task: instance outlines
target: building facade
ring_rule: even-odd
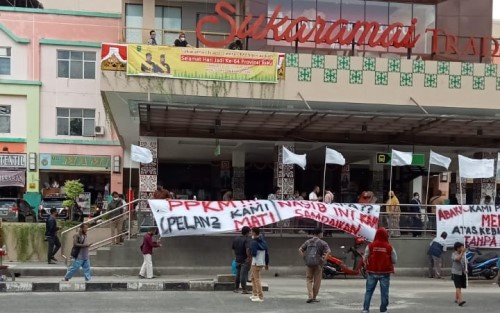
[[[392,186],[404,202],[409,200],[414,190],[425,195],[429,149],[454,157],[459,153],[473,157],[493,157],[497,149],[498,107],[495,100],[499,89],[498,69],[491,59],[498,53],[497,40],[492,38],[492,1],[386,1],[343,0],[327,1],[150,1],[126,0],[122,7],[124,28],[122,42],[154,55],[156,50],[146,45],[151,30],[155,30],[158,46],[171,46],[180,33],[184,33],[191,49],[181,50],[180,54],[203,53],[204,49],[227,49],[237,36],[242,39],[244,50],[285,54],[284,79],[271,83],[218,79],[194,79],[172,69],[173,77],[146,77],[132,73],[104,71],[101,89],[126,146],[140,142],[153,148],[157,162],[153,168],[139,170],[139,188],[146,198],[158,181],[187,198],[219,199],[227,189],[239,190],[237,198],[267,197],[275,185],[284,187],[287,196],[295,189],[309,193],[315,185],[323,186],[324,146],[333,147],[346,155],[349,165],[345,167],[327,166],[325,186],[332,186],[340,201],[356,201],[360,191],[374,190],[380,202],[385,199],[391,179],[389,165],[376,157],[394,148],[420,154],[413,166],[394,169]],[[447,173],[431,166],[429,196],[442,189],[446,197],[467,195],[467,203],[478,202],[486,195],[495,194],[494,181],[465,181],[461,191],[456,177],[457,161]],[[305,171],[280,166],[282,145],[308,155],[309,164]]]
[[[94,199],[100,191],[104,195],[105,189],[122,191],[122,165],[123,151],[118,136],[112,124],[109,113],[105,110],[100,93],[100,75],[99,64],[101,42],[120,42],[121,14],[55,9],[49,6],[42,9],[0,7],[0,99],[1,117],[0,138],[1,156],[6,160],[14,155],[21,155],[26,159],[21,168],[14,168],[25,172],[25,186],[15,188],[0,188],[2,196],[23,196],[36,208],[42,197],[52,186],[63,185],[67,179],[79,179]]]

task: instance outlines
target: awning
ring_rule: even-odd
[[[25,185],[25,171],[0,171],[0,187],[11,187],[9,186],[24,187]]]
[[[145,103],[139,103],[140,132],[142,136],[217,138],[224,139],[246,139],[280,141],[286,140],[314,142],[398,144],[435,145],[481,147],[497,147],[500,142],[500,116],[477,116],[461,114],[430,114],[387,112],[364,112],[320,110],[307,111],[301,110],[250,108],[233,108],[202,106],[188,106]]]

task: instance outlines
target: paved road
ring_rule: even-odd
[[[0,293],[0,312],[19,313],[35,312],[42,313],[109,313],[113,312],[128,313],[146,312],[150,313],[181,312],[213,312],[242,313],[256,312],[260,313],[331,312],[342,313],[361,312],[362,301],[364,292],[364,279],[337,279],[324,281],[320,297],[321,303],[306,304],[305,284],[302,278],[268,278],[264,280],[269,283],[270,292],[265,293],[265,303],[252,303],[246,296],[229,292],[116,292],[56,293]],[[459,308],[453,303],[454,291],[451,280],[440,281],[429,279],[393,278],[391,282],[391,295],[389,311],[410,313],[437,312],[461,313],[470,312],[497,312],[500,305],[500,288],[491,281],[471,281],[469,287],[465,292],[466,306]],[[372,312],[378,312],[379,298],[378,292],[374,297]]]

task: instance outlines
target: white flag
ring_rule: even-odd
[[[283,146],[283,164],[295,164],[299,166],[303,169],[305,170],[306,164],[307,163],[306,158],[306,154],[300,155],[293,153]]]
[[[344,157],[342,154],[335,150],[334,149],[326,148],[325,163],[326,164],[332,164],[345,165],[346,162]]]
[[[135,145],[131,145],[131,160],[135,162],[139,162],[145,164],[151,163],[153,161],[153,157],[152,153],[149,149],[141,147]]]
[[[490,178],[494,176],[494,159],[471,159],[460,155],[458,156],[459,162],[459,173],[460,177],[467,178]]]
[[[430,154],[430,164],[432,164],[440,166],[445,168],[448,169],[451,163],[451,158],[444,156],[434,152],[431,149]]]
[[[391,160],[391,165],[394,166],[400,166],[411,165],[412,163],[412,152],[403,152],[392,149]]]

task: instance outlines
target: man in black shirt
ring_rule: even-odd
[[[60,229],[57,225],[56,217],[57,213],[57,209],[53,207],[50,210],[50,215],[46,221],[46,228],[45,237],[48,244],[48,264],[56,264],[55,254],[57,253],[61,246],[60,240],[57,236],[57,231]]]
[[[233,251],[236,263],[237,272],[235,279],[235,287],[234,292],[237,293],[239,288],[241,282],[242,292],[244,294],[248,294],[247,288],[247,284],[248,274],[250,268],[251,258],[250,250],[251,238],[249,237],[250,229],[248,226],[244,226],[241,231],[241,236],[234,238],[232,246]]]

